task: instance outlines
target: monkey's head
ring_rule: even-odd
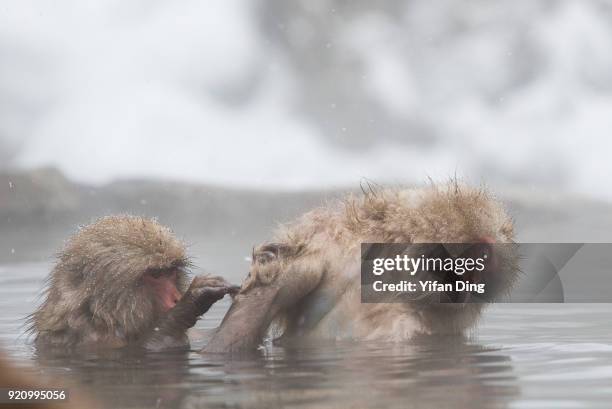
[[[434,186],[417,191],[412,201],[414,205],[408,211],[411,217],[406,217],[410,224],[409,243],[446,243],[435,247],[434,254],[427,257],[437,257],[444,260],[452,259],[456,261],[472,259],[484,259],[484,269],[467,271],[463,268],[431,275],[425,278],[456,288],[457,281],[469,282],[476,285],[484,284],[484,293],[468,291],[435,292],[430,296],[423,298],[423,303],[419,305],[423,320],[432,331],[438,333],[457,333],[473,325],[485,304],[497,300],[500,296],[509,292],[518,277],[518,256],[514,236],[513,222],[500,202],[484,189],[478,189],[462,186],[455,181],[445,186]]]
[[[189,264],[183,244],[177,240],[170,230],[153,220],[135,216],[108,216],[82,228],[68,240],[50,277],[46,300],[33,317],[34,330],[40,335],[45,332],[62,331],[78,334],[84,325],[92,325],[96,333],[109,333],[130,339],[137,337],[146,328],[154,323],[159,315],[172,308],[180,298],[186,287],[186,269]]]
[[[468,187],[453,182],[447,185],[430,187],[411,192],[400,192],[400,197],[404,194],[415,194],[414,205],[406,210],[411,215],[405,219],[410,222],[410,228],[405,230],[409,233],[410,242],[447,243],[505,243],[512,242],[514,237],[513,223],[503,207],[487,190]]]
[[[413,294],[419,299],[411,304],[421,315],[425,327],[432,332],[442,332],[457,333],[473,324],[486,302],[494,301],[510,290],[518,275],[516,247],[514,243],[513,223],[502,205],[485,189],[470,188],[454,180],[445,185],[432,185],[415,189],[366,189],[363,197],[349,199],[345,204],[348,228],[366,237],[364,242],[404,243],[411,244],[440,243],[445,245],[435,246],[426,246],[428,250],[434,249],[432,254],[427,254],[427,258],[453,259],[486,257],[485,269],[481,271],[447,271],[434,275],[429,272],[418,279],[422,282],[429,280],[455,287],[458,280],[485,285],[485,295],[467,291],[438,292]],[[422,253],[417,247],[411,247],[411,258],[420,258]]]

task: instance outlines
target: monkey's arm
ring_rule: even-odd
[[[224,318],[221,324],[205,347],[201,352],[206,353],[222,353],[237,352],[255,349],[261,341],[274,317],[280,309],[280,305],[276,302],[279,291],[277,287],[265,287],[256,289],[246,294],[238,294]]]
[[[235,294],[239,289],[239,287],[230,285],[227,281],[220,277],[196,276],[192,282],[189,288],[174,308],[173,308],[161,319],[144,340],[143,344],[146,349],[153,350],[159,350],[167,348],[184,347],[189,344],[186,332],[189,328],[193,327],[201,315],[207,312],[214,303],[222,298],[227,294]]]
[[[286,264],[281,264],[278,276],[273,282],[260,284],[243,290],[234,297],[233,303],[216,332],[201,352],[206,353],[226,353],[251,349],[255,349],[263,339],[270,324],[279,313],[290,309],[299,303],[312,291],[318,286],[322,279],[326,267],[322,258],[317,253]]]

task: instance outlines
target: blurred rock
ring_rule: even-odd
[[[101,186],[92,186],[73,183],[65,178],[58,170],[46,168],[35,171],[0,173],[0,261],[45,260],[60,248],[63,239],[67,237],[80,225],[107,214],[126,213],[158,218],[161,222],[170,226],[190,244],[195,243],[195,253],[199,252],[202,245],[224,247],[216,250],[221,252],[238,247],[245,248],[244,254],[249,254],[251,246],[266,238],[278,222],[289,220],[309,208],[321,203],[326,198],[338,195],[330,191],[289,193],[285,192],[237,190],[211,186],[163,181],[133,180],[120,181]]]
[[[231,269],[246,269],[245,258],[249,256],[251,247],[270,238],[271,232],[277,225],[342,194],[348,190],[291,192],[231,189],[215,186],[147,180],[124,180],[97,187],[72,183],[57,170],[47,168],[28,172],[0,173],[0,262],[50,260],[50,256],[60,248],[62,243],[79,225],[108,214],[126,213],[155,217],[169,226],[190,245],[190,253],[206,261],[206,267],[214,267],[223,260],[231,259]],[[495,190],[507,206],[516,223],[517,239],[522,242],[604,242],[612,240],[612,204],[599,201],[521,187]]]
[[[43,219],[47,219],[59,214],[76,210],[81,203],[77,186],[70,182],[56,168],[42,168],[34,170],[21,172],[16,171],[0,173],[0,214],[3,216],[0,221],[0,227],[11,220],[24,219],[34,219],[39,222]]]

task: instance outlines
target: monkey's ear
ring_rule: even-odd
[[[264,264],[279,258],[287,256],[291,254],[291,246],[281,243],[270,243],[263,245],[256,250],[253,255],[253,261],[260,264]]]

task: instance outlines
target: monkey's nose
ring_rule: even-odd
[[[172,306],[174,306],[179,302],[181,298],[181,294],[176,287],[174,287],[171,296],[171,302]]]
[[[496,242],[496,241],[493,237],[489,236],[480,236],[476,241],[477,243],[482,244],[495,244]]]
[[[168,310],[172,308],[177,304],[181,297],[181,294],[173,283],[169,281],[162,283],[159,288],[159,292],[160,300],[164,310]]]

